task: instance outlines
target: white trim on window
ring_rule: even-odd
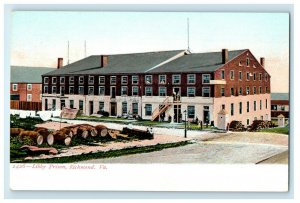
[[[74,94],[74,89],[75,91],[74,87],[75,86],[69,86],[69,94]],[[71,87],[73,90],[73,92],[71,92]]]
[[[139,94],[139,90],[138,86],[132,86],[132,96],[138,96]],[[134,92],[135,92],[134,89],[135,89],[137,90],[135,95]]]
[[[132,84],[135,85],[139,84],[139,76],[137,75],[132,75]],[[135,81],[137,82],[134,82]]]
[[[18,91],[18,84],[12,84],[12,90],[14,91]]]
[[[44,77],[44,84],[48,84],[49,82],[49,77]]]
[[[99,84],[105,84],[105,76],[99,76],[98,80],[99,78]]]
[[[32,90],[32,84],[27,84],[27,90],[30,91]]]
[[[173,74],[172,77],[172,84],[178,85],[181,84],[181,75],[177,74]],[[179,78],[178,77],[179,82],[177,83],[174,82],[176,76],[177,77],[178,76]],[[177,80],[177,79],[176,78],[176,80]]]
[[[195,84],[196,82],[196,74],[187,74],[187,84]],[[188,81],[190,80],[190,78],[188,77],[193,76],[193,79],[191,80],[195,81],[193,82]]]
[[[128,87],[126,86],[121,86],[121,96],[127,96],[128,94]],[[126,93],[124,95],[123,90],[126,89]]]
[[[74,76],[70,76],[69,79],[69,84],[74,84]]]
[[[166,75],[159,75],[159,84],[166,84],[167,83],[167,79]],[[164,79],[161,79],[161,77],[164,77]]]
[[[56,84],[57,82],[57,78],[56,77],[52,77],[52,84]],[[55,81],[54,82],[54,80],[55,80]]]
[[[84,76],[79,76],[79,84],[84,84]]]
[[[32,94],[27,94],[27,101],[32,101]]]
[[[88,95],[94,95],[94,86],[88,86]],[[91,90],[92,90],[92,91],[91,92]]]
[[[116,83],[116,76],[110,76],[110,83],[111,85],[115,85]]]
[[[128,83],[128,76],[121,76],[121,84],[123,85],[127,85]],[[126,81],[125,82],[125,80],[126,80]]]
[[[65,77],[60,77],[60,84],[65,84]]]
[[[98,95],[105,95],[105,86],[99,86],[98,89]],[[102,94],[101,92],[100,89],[101,90],[103,90]]]
[[[152,84],[153,83],[153,79],[152,75],[145,75],[145,84]],[[147,81],[148,76],[150,79],[150,81]]]
[[[78,86],[78,94],[80,95],[84,95],[84,86]],[[82,92],[79,90],[82,89]]]
[[[94,83],[94,76],[89,76],[88,79],[88,84],[93,85]]]

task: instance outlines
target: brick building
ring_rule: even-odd
[[[55,70],[53,68],[37,67],[12,66],[11,67],[11,77],[10,90],[11,104],[13,109],[22,109],[20,103],[25,104],[22,106],[26,107],[25,106],[29,107],[31,104],[35,103],[36,106],[41,105],[42,84],[41,81],[42,74]]]
[[[272,93],[271,96],[271,117],[273,118],[277,118],[281,113],[285,118],[289,118],[289,94],[287,93]]]
[[[140,53],[134,54],[106,55],[94,55],[62,67],[62,59],[58,60],[58,69],[43,75],[43,109],[67,107],[77,108],[87,115],[93,114],[100,110],[106,110],[112,117],[124,114],[135,114],[140,116],[144,119],[155,120],[166,120],[170,119],[175,122],[180,122],[186,113],[189,119],[197,119],[206,123],[217,122],[220,111],[226,112],[228,118],[227,123],[233,120],[240,120],[246,125],[251,124],[253,120],[258,119],[270,120],[270,76],[264,68],[264,57],[259,62],[248,49],[231,51],[224,49],[220,52],[192,53],[187,50]]]

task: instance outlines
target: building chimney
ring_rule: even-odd
[[[101,67],[105,67],[108,63],[108,56],[106,55],[101,55]]]
[[[58,58],[57,65],[57,69],[61,69],[59,68],[63,67],[63,58]]]
[[[222,63],[224,64],[228,62],[228,49],[222,49]]]
[[[265,65],[265,58],[263,57],[260,58],[260,63],[263,68]]]

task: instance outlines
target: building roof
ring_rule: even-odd
[[[222,52],[209,52],[207,53],[196,53],[188,54],[176,59],[157,68],[150,71],[152,73],[157,72],[155,73],[166,72],[213,72],[220,67],[224,65],[222,62]],[[244,52],[246,50],[237,50],[235,51],[228,51],[228,60],[230,60],[234,58]]]
[[[46,73],[51,71],[55,69],[54,68],[44,67],[37,67],[19,66],[11,66],[11,83],[41,83],[42,81],[42,80],[41,76]]]
[[[150,52],[144,53],[123,54],[113,55],[108,55],[108,64],[102,67],[101,62],[101,55],[93,55],[48,73],[43,75],[78,75],[109,74],[144,73],[180,72],[213,72],[225,64],[222,64],[222,52],[196,53],[191,53],[185,50],[175,50],[171,51]],[[232,59],[244,52],[245,50],[228,51],[228,60]]]
[[[166,51],[154,52],[140,53],[128,54],[108,55],[108,63],[105,67],[101,67],[101,55],[96,55],[90,56],[81,60],[68,65],[49,73],[45,74],[46,75],[79,74],[107,74],[114,73],[112,74],[123,73],[139,73],[144,72],[159,64],[184,51],[185,50],[176,50],[174,51]]]
[[[271,93],[271,100],[289,100],[289,93]]]

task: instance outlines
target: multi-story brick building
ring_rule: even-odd
[[[100,110],[106,110],[112,117],[124,114],[136,114],[145,119],[153,120],[157,119],[166,120],[170,119],[176,122],[180,122],[186,110],[188,119],[197,119],[206,123],[217,122],[218,114],[222,109],[229,113],[227,122],[238,119],[248,126],[255,119],[270,120],[270,76],[264,68],[264,58],[257,60],[249,50],[243,50],[229,51],[224,48],[221,52],[199,53],[191,53],[186,50],[130,54],[91,56],[63,67],[58,64],[58,69],[43,75],[43,109],[67,107],[77,108],[87,115],[93,114]]]
[[[271,96],[271,114],[272,118],[277,118],[281,113],[285,118],[289,118],[289,94],[287,93],[272,93]]]
[[[12,66],[11,67],[11,82],[10,86],[11,104],[12,108],[23,109],[29,108],[31,106],[41,106],[42,85],[41,80],[42,74],[55,70],[53,69],[55,68],[37,67]],[[22,105],[19,104],[22,103]],[[30,110],[32,109],[27,109]]]

